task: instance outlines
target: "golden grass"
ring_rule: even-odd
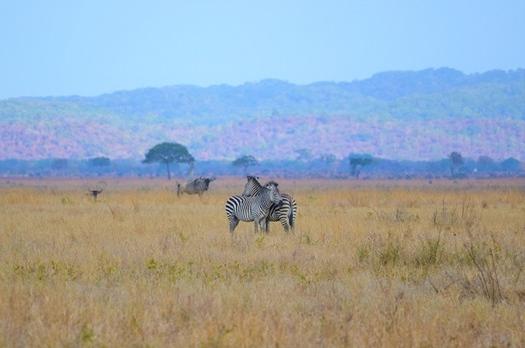
[[[242,179],[218,179],[201,201],[197,196],[176,197],[172,182],[153,180],[107,180],[107,189],[95,203],[83,190],[91,184],[80,180],[0,181],[0,346],[155,346],[250,347],[269,346],[294,347],[345,346],[525,346],[525,180],[506,181],[422,182],[280,181],[280,190],[294,195],[300,208],[296,233],[286,235],[278,224],[272,223],[270,235],[254,234],[252,224],[240,223],[232,240],[228,232],[223,205],[229,195],[243,190]]]

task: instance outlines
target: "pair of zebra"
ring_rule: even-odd
[[[225,207],[227,217],[229,221],[229,229],[232,234],[240,220],[248,222],[254,221],[255,229],[257,233],[259,227],[265,232],[269,232],[269,221],[280,221],[285,231],[294,230],[297,213],[297,206],[293,197],[288,194],[279,192],[277,183],[273,181],[268,182],[264,186],[260,184],[257,177],[251,176],[247,176],[247,181],[242,195],[235,195],[230,197],[227,201]]]

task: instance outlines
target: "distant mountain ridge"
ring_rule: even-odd
[[[501,157],[510,156],[525,158],[525,69],[509,71],[495,70],[477,74],[465,74],[450,67],[417,71],[399,71],[378,73],[368,79],[349,82],[318,82],[306,85],[298,85],[279,80],[269,79],[237,86],[221,85],[202,87],[183,85],[122,91],[91,97],[78,96],[15,98],[0,101],[1,158],[86,157],[98,155],[125,157],[137,157],[157,141],[170,140],[184,142],[204,157],[232,158],[241,153],[252,153],[262,158],[271,158],[277,155],[293,159],[294,151],[309,146],[296,140],[306,137],[317,140],[317,146],[310,149],[314,155],[329,152],[341,158],[345,153],[362,151],[400,158],[423,159],[456,150],[472,154],[479,149],[479,154]],[[435,139],[431,143],[418,138],[427,127],[435,127]],[[500,130],[500,139],[484,140],[487,122],[493,130]],[[383,143],[403,150],[398,153],[381,148]],[[225,129],[233,130],[228,139],[217,138]],[[266,129],[269,122],[276,126],[262,135],[260,129]],[[85,132],[85,139],[78,133],[81,128]],[[117,140],[105,133],[118,135]],[[425,137],[432,137],[432,133],[425,132]],[[207,146],[213,147],[213,151],[206,150]]]

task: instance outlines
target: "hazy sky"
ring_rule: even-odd
[[[412,0],[356,1],[162,1],[47,1],[1,0],[0,5],[0,97],[58,95],[94,95],[121,89],[178,84],[206,85],[223,83],[236,84],[268,78],[278,78],[297,83],[307,83],[320,80],[348,80],[366,78],[377,72],[388,70],[409,70],[447,66],[470,72],[525,67],[525,1]]]

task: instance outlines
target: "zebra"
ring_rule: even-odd
[[[267,223],[270,221],[280,221],[285,231],[288,232],[294,230],[297,213],[297,205],[295,199],[290,195],[285,193],[281,193],[283,200],[281,205],[272,205],[267,219]],[[247,181],[242,196],[252,196],[260,194],[260,193],[264,186],[259,183],[258,178],[253,176],[247,176]]]
[[[181,196],[183,193],[190,194],[198,194],[200,198],[204,192],[208,190],[210,183],[215,180],[215,177],[210,178],[200,177],[189,182],[182,187],[180,183],[177,183],[177,196]]]
[[[242,196],[236,195],[232,196],[226,201],[225,208],[226,214],[229,221],[229,229],[232,234],[240,221],[255,221],[255,232],[258,232],[258,226],[264,231],[267,232],[267,216],[272,205],[279,204],[282,202],[282,198],[279,192],[277,183],[273,182],[269,182],[260,192],[257,196]]]

